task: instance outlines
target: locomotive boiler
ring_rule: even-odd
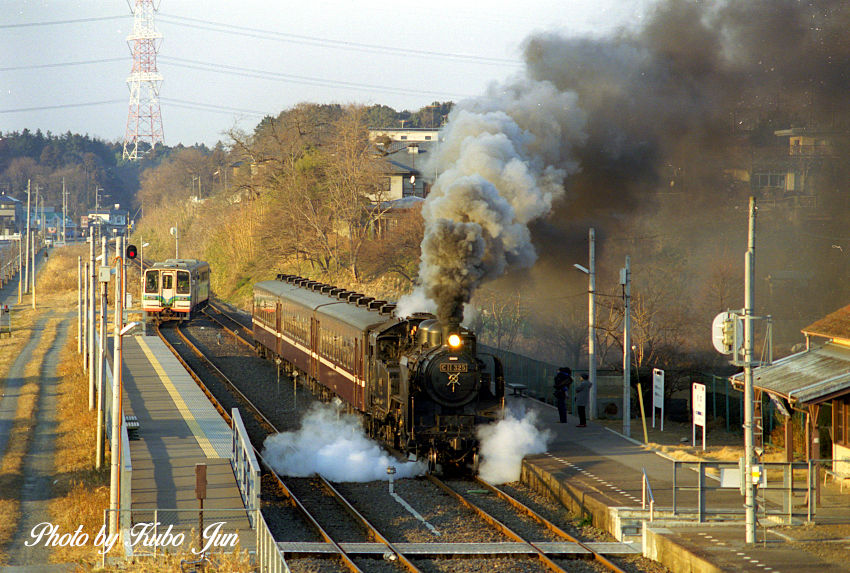
[[[290,275],[279,275],[277,280],[257,283],[254,288],[253,327],[258,352],[269,357],[277,357],[321,398],[328,400],[338,397],[351,410],[359,413],[369,434],[406,453],[428,461],[430,468],[476,466],[478,459],[478,442],[475,435],[476,426],[500,418],[504,404],[504,383],[501,364],[495,357],[478,352],[475,334],[459,324],[442,324],[429,313],[417,313],[408,317],[395,317],[395,305],[336,287]]]

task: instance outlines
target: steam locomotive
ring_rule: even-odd
[[[395,305],[350,291],[284,273],[275,280],[256,283],[253,292],[253,332],[259,353],[270,358],[280,358],[288,370],[301,377],[325,401],[337,397],[352,411],[359,412],[370,435],[405,453],[427,461],[430,469],[475,468],[478,462],[478,444],[475,434],[476,425],[498,419],[504,407],[504,382],[502,366],[496,357],[478,353],[475,334],[458,324],[442,324],[431,314],[421,312],[405,318],[395,317]]]

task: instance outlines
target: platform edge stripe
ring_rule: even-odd
[[[174,403],[196,440],[199,446],[208,458],[221,458],[218,452],[201,428],[200,425],[196,419],[158,360],[143,337],[137,337],[139,345],[168,392]]]

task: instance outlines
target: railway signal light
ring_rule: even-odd
[[[127,246],[126,253],[126,257],[129,259],[135,259],[137,256],[137,250],[136,246],[131,244]]]

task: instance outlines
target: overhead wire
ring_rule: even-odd
[[[182,26],[238,35],[316,46],[384,54],[384,55],[429,57],[495,65],[522,65],[519,60],[481,56],[470,54],[462,54],[373,44],[294,34],[272,30],[243,26],[169,14],[161,13],[157,16],[163,22]]]

